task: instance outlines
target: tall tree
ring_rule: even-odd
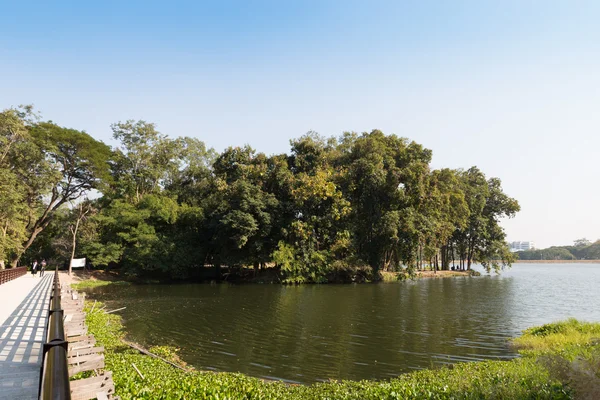
[[[0,112],[0,237],[0,269],[5,269],[5,261],[13,255],[22,251],[22,244],[26,237],[26,228],[28,211],[25,203],[26,189],[20,180],[17,172],[17,168],[27,168],[20,161],[19,148],[24,146],[30,138],[26,120],[27,110],[8,109]]]
[[[16,266],[21,256],[33,243],[39,234],[47,227],[56,211],[64,204],[77,199],[91,190],[100,188],[101,184],[108,181],[108,163],[111,153],[109,148],[101,142],[97,141],[84,132],[61,127],[51,122],[36,122],[29,117],[29,108],[24,114],[9,110],[3,114],[2,175],[7,183],[12,179],[18,183],[14,188],[14,194],[10,197],[13,201],[21,201],[20,209],[24,220],[24,229],[13,229],[13,243],[18,236],[22,240],[19,246],[14,246],[11,256],[11,266]],[[19,221],[18,217],[12,221]]]
[[[116,183],[113,188],[117,197],[122,197],[138,203],[145,194],[158,193],[176,177],[183,158],[184,141],[178,140],[173,140],[157,131],[154,124],[143,121],[128,120],[111,125],[114,139],[119,140],[120,144],[115,151],[113,169],[113,174]]]
[[[462,187],[469,210],[469,218],[466,227],[455,232],[455,238],[461,262],[466,261],[466,269],[470,269],[473,263],[480,262],[486,269],[493,268],[497,270],[504,265],[510,264],[513,260],[513,256],[509,251],[505,239],[505,233],[499,224],[500,218],[513,217],[520,209],[518,202],[505,194],[502,190],[500,180],[496,178],[486,179],[484,174],[477,167],[473,167],[461,174]]]
[[[407,244],[406,231],[409,226],[417,228],[417,221],[404,221],[402,219],[416,214],[404,212],[412,207],[415,211],[424,192],[424,182],[429,170],[428,164],[431,157],[431,152],[417,144],[394,135],[386,136],[381,131],[375,130],[353,139],[349,150],[342,157],[342,163],[347,169],[345,188],[352,208],[352,231],[358,255],[376,271],[390,268],[393,264],[396,268],[401,260],[407,261],[411,258],[408,254],[412,252],[410,246],[401,249],[402,243]],[[413,239],[407,243],[414,243]]]
[[[73,221],[69,226],[72,236],[72,249],[68,269],[68,274],[71,275],[72,271],[72,265],[76,250],[77,240],[77,236],[80,226],[88,217],[88,215],[94,211],[93,205],[90,201],[86,200],[81,202],[77,205],[72,208],[71,213],[73,217]]]
[[[111,155],[110,148],[103,143],[94,139],[88,133],[61,127],[51,122],[42,122],[31,127],[30,133],[35,147],[28,149],[38,153],[30,154],[28,158],[31,162],[29,170],[21,170],[21,177],[28,187],[27,200],[28,205],[34,209],[32,213],[33,217],[28,221],[27,230],[27,239],[23,246],[22,251],[26,251],[32,244],[38,235],[47,227],[56,211],[64,204],[78,199],[93,189],[99,189],[109,181],[109,168],[108,161]],[[18,253],[13,257],[12,266],[16,265],[22,253]]]

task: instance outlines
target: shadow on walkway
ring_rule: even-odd
[[[53,278],[53,273],[47,273],[31,291],[0,328],[0,399],[37,399],[41,363],[42,347],[45,337],[45,330],[49,304],[50,288]]]

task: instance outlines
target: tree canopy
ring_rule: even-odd
[[[0,245],[2,259],[16,265],[23,254],[26,261],[39,256],[63,261],[69,254],[87,257],[95,266],[120,268],[125,274],[162,279],[196,279],[206,275],[208,269],[216,279],[240,271],[272,270],[282,282],[322,282],[340,279],[378,279],[380,271],[413,271],[426,265],[436,269],[469,268],[476,262],[487,268],[499,268],[512,262],[499,221],[519,211],[519,204],[503,192],[499,178],[488,178],[478,169],[431,169],[432,152],[414,141],[376,130],[362,133],[347,132],[338,138],[326,138],[312,132],[291,141],[289,154],[265,155],[248,146],[228,148],[219,154],[194,137],[173,138],[159,132],[154,124],[139,120],[112,124],[113,136],[119,143],[112,149],[84,132],[33,119],[31,109],[9,109],[0,114],[0,222],[2,226]],[[92,191],[95,199],[86,201],[85,219],[79,203]]]

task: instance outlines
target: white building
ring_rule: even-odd
[[[511,252],[523,251],[527,250],[531,250],[535,249],[535,243],[532,241],[515,241],[508,244]]]

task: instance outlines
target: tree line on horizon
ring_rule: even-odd
[[[592,243],[591,241],[585,238],[574,240],[574,244],[570,246],[554,246],[543,249],[535,249],[516,252],[516,256],[521,260],[600,260],[600,239],[599,239]]]
[[[264,155],[247,145],[216,152],[194,137],[172,138],[157,131],[154,124],[143,121],[118,122],[110,126],[118,145],[113,149],[82,131],[61,127],[51,121],[42,121],[30,106],[5,109],[0,116],[0,268],[13,267],[42,257],[60,263],[75,257],[85,257],[95,266],[117,268],[129,275],[162,279],[196,279],[208,266],[219,274],[222,270],[274,268],[285,282],[323,282],[355,279],[358,273],[377,280],[381,271],[413,271],[427,265],[445,271],[453,266],[469,270],[474,262],[489,268],[499,268],[512,261],[499,220],[519,212],[518,202],[504,193],[499,178],[487,178],[476,166],[468,169],[431,169],[432,151],[413,141],[376,130],[359,134],[349,131],[337,138],[326,138],[311,132],[291,141],[289,154]]]

